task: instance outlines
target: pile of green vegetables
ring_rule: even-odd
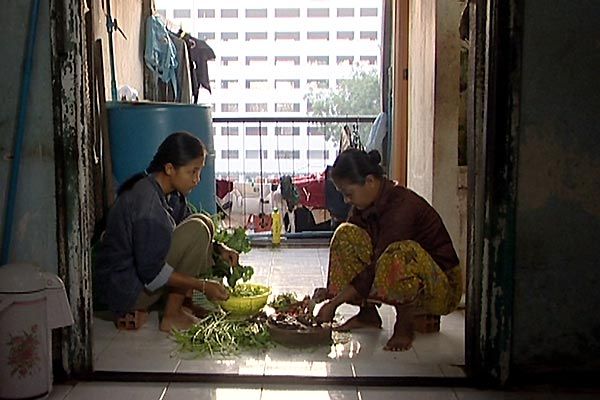
[[[194,353],[198,356],[213,355],[217,354],[224,355],[235,355],[241,351],[253,349],[258,350],[268,349],[274,345],[264,322],[260,319],[248,320],[234,320],[228,319],[225,313],[213,313],[202,319],[200,323],[187,330],[172,332],[173,338],[177,342],[179,351]]]

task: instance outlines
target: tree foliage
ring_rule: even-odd
[[[379,114],[381,110],[381,88],[379,75],[376,69],[355,70],[351,79],[340,80],[336,88],[324,90],[312,88],[304,97],[312,107],[311,115],[328,117],[341,116],[347,117],[360,116],[373,116]],[[326,124],[325,133],[327,139],[333,138],[338,141],[343,125],[337,124]],[[362,124],[357,128],[362,141],[365,144],[371,124]]]

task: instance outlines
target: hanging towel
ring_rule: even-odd
[[[161,80],[168,84],[171,83],[176,97],[178,93],[177,80],[176,74],[178,63],[176,49],[162,20],[158,16],[150,15],[146,22],[146,41],[144,59],[148,68],[157,74]]]
[[[187,46],[185,41],[170,31],[169,35],[175,46],[178,61],[178,65],[176,74],[179,91],[179,96],[175,97],[174,101],[187,104],[192,103],[190,64]]]

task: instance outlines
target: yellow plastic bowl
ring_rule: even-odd
[[[237,286],[252,288],[261,288],[264,292],[263,294],[245,297],[239,297],[231,296],[225,301],[218,302],[224,310],[235,316],[249,316],[257,314],[266,304],[268,298],[271,293],[271,289],[267,286],[247,283],[239,284]]]

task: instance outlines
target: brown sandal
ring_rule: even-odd
[[[419,315],[414,315],[414,331],[421,333],[434,333],[440,331],[440,315],[424,314]]]
[[[147,322],[148,318],[148,312],[143,310],[137,310],[132,312],[127,313],[122,317],[116,319],[115,322],[117,329],[122,330],[137,330],[143,326]]]

